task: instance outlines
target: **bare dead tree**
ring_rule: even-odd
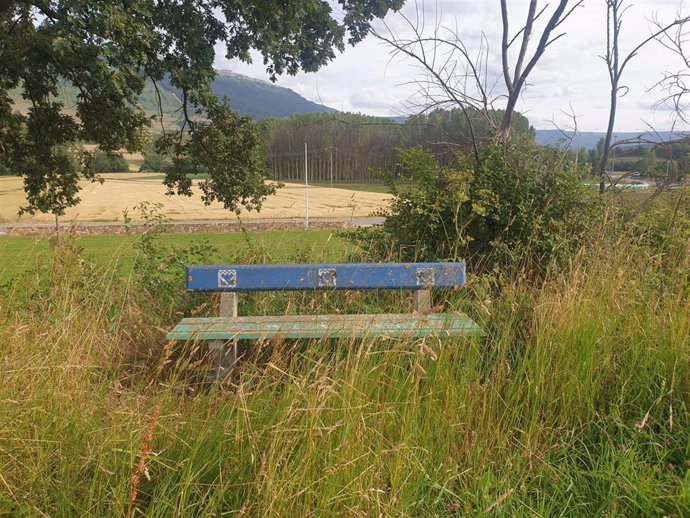
[[[500,44],[502,60],[499,73],[492,72],[489,62],[490,43],[485,33],[481,33],[478,44],[471,51],[467,36],[461,33],[456,19],[452,25],[442,22],[443,17],[437,14],[430,29],[424,14],[424,3],[415,2],[415,18],[407,17],[401,14],[404,30],[396,31],[386,24],[386,35],[373,30],[374,35],[392,48],[392,58],[402,56],[412,60],[422,73],[422,77],[412,82],[418,87],[419,98],[410,106],[422,112],[439,107],[457,107],[463,112],[470,128],[475,155],[478,159],[477,136],[472,124],[470,112],[478,112],[501,139],[510,138],[514,113],[518,101],[526,86],[529,76],[550,46],[566,34],[557,30],[563,23],[585,0],[559,0],[539,36],[537,46],[530,52],[536,22],[549,11],[549,3],[540,9],[538,0],[531,0],[524,24],[513,35],[510,30],[507,0],[499,0],[502,18],[502,36]],[[499,125],[492,113],[497,102],[504,99],[507,104]],[[497,88],[502,79],[505,84],[506,93]],[[519,48],[515,54],[512,48],[519,43]]]
[[[569,124],[563,125],[557,123],[555,119],[552,118],[549,122],[560,135],[557,146],[563,150],[561,162],[569,155],[575,139],[580,132],[578,128],[578,117],[571,103],[569,107],[570,111],[560,110],[561,114],[571,121]],[[578,151],[576,151],[576,164],[580,162],[577,155]]]
[[[372,30],[372,34],[391,48],[391,60],[401,56],[411,60],[421,71],[421,77],[411,82],[417,86],[418,94],[416,98],[410,100],[408,107],[418,113],[423,113],[437,108],[456,107],[460,109],[467,123],[475,159],[479,161],[479,147],[478,138],[470,112],[474,111],[481,114],[491,126],[495,123],[489,113],[492,109],[492,85],[488,85],[488,46],[485,35],[481,35],[479,49],[472,55],[460,35],[456,22],[454,27],[443,25],[440,16],[436,19],[431,32],[427,34],[423,8],[415,1],[415,19],[410,18],[401,13],[400,17],[404,22],[404,29],[402,33],[393,29],[390,25],[385,25],[387,34]]]
[[[690,90],[690,57],[688,47],[690,43],[690,35],[685,24],[679,24],[671,30],[664,30],[657,38],[657,42],[679,58],[681,68],[677,70],[668,70],[663,73],[662,77],[658,82],[648,89],[648,92],[661,92],[661,97],[653,107],[658,108],[666,107],[671,110],[675,122],[686,124],[690,123],[690,101],[688,97]],[[661,31],[664,27],[663,21],[655,16],[652,20],[653,26]],[[675,17],[683,19],[680,9]]]
[[[516,105],[527,82],[528,77],[546,51],[548,47],[566,34],[557,30],[576,9],[582,5],[584,0],[560,0],[543,30],[533,54],[528,59],[529,45],[533,32],[535,23],[547,10],[548,4],[537,13],[538,0],[531,0],[525,23],[511,39],[510,34],[507,0],[500,0],[502,20],[502,65],[504,81],[508,92],[506,109],[500,129],[500,136],[504,139],[509,139],[511,130],[512,120]],[[522,35],[520,47],[513,67],[510,57],[510,50],[513,44],[520,39]]]
[[[610,93],[610,104],[609,117],[603,153],[599,168],[600,183],[599,190],[602,195],[606,189],[606,172],[612,147],[612,141],[617,109],[618,98],[624,96],[629,91],[629,87],[621,84],[621,80],[626,67],[638,54],[642,49],[652,42],[657,41],[664,41],[665,36],[672,33],[675,28],[682,32],[690,17],[683,17],[679,16],[671,23],[664,25],[657,20],[649,36],[636,45],[629,53],[622,55],[620,45],[620,37],[624,17],[629,5],[625,5],[625,0],[606,0],[607,10],[607,42],[606,53],[602,58],[606,63],[608,70],[611,88]]]

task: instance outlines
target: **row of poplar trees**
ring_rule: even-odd
[[[419,145],[434,153],[441,164],[451,163],[457,155],[471,152],[471,139],[467,115],[457,110],[440,110],[397,120],[349,113],[319,113],[295,115],[288,118],[265,121],[263,127],[267,160],[274,179],[284,181],[304,181],[305,169],[305,143],[307,144],[306,157],[309,181],[326,183],[371,181],[380,178],[382,171],[404,174],[396,162],[397,150]],[[469,112],[469,116],[475,136],[480,139],[491,139],[491,126],[480,113]],[[515,133],[534,135],[534,131],[525,117],[518,113],[513,125]],[[501,113],[497,110],[495,119],[500,120]]]

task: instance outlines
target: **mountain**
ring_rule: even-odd
[[[278,117],[286,117],[294,114],[307,113],[336,112],[337,110],[320,105],[306,99],[290,89],[274,85],[266,81],[259,80],[224,70],[217,70],[217,76],[212,85],[212,90],[220,99],[227,98],[230,105],[238,114],[250,116],[257,120]],[[164,79],[155,87],[152,82],[148,81],[140,98],[140,102],[145,111],[152,115],[158,115],[162,109],[166,122],[171,123],[179,119],[181,111],[181,94]],[[69,83],[61,85],[59,98],[63,101],[67,113],[74,114],[77,97],[77,92]],[[21,92],[17,89],[11,93],[15,109],[25,112],[30,105],[21,98]],[[160,107],[158,101],[158,93],[161,100]]]
[[[315,103],[306,99],[288,88],[277,86],[269,82],[260,80],[225,70],[217,70],[217,76],[212,85],[212,91],[220,99],[227,99],[232,109],[242,115],[248,115],[257,120],[285,117],[295,114],[309,113],[336,112],[336,110]],[[174,95],[179,100],[181,94],[166,80],[160,83],[168,93]]]
[[[318,113],[325,112],[332,113],[338,111],[308,100],[288,88],[280,87],[268,82],[254,79],[228,71],[218,71],[218,75],[212,86],[214,92],[219,98],[228,97],[231,108],[244,115],[249,115],[258,120],[277,117],[284,117],[300,113]]]
[[[595,149],[600,139],[605,138],[606,132],[578,132],[570,146],[573,149],[585,148],[588,149]],[[562,134],[559,130],[551,130],[537,129],[535,137],[538,144],[544,145],[561,146],[569,144]],[[656,141],[663,140],[671,140],[681,138],[684,134],[673,132],[663,131],[655,135],[648,135],[648,139]],[[638,138],[643,132],[621,132],[619,133],[614,133],[614,141],[619,141]]]
[[[310,101],[288,88],[277,86],[269,82],[252,78],[226,70],[217,70],[217,76],[212,85],[212,90],[220,99],[227,98],[231,107],[240,114],[250,116],[257,120],[287,117],[294,114],[313,113],[337,113],[334,109]],[[144,110],[151,115],[158,115],[162,109],[166,126],[176,124],[181,118],[181,94],[164,79],[156,86],[148,80],[139,100]],[[602,132],[579,132],[571,144],[572,148],[594,149],[600,139],[606,135]],[[538,144],[560,146],[564,143],[563,133],[555,129],[537,129],[535,138]],[[64,103],[66,112],[74,115],[78,92],[70,84],[66,83],[60,86],[59,98]],[[11,94],[15,109],[25,113],[30,105],[26,100],[22,99],[20,89],[15,89]],[[623,132],[614,134],[618,140],[635,138],[640,133]],[[403,125],[408,118],[404,116],[389,116],[390,121]],[[669,132],[660,132],[662,139],[678,138]]]

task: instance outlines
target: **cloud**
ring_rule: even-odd
[[[571,105],[580,116],[580,129],[600,130],[606,127],[608,112],[608,93],[610,89],[605,63],[598,56],[606,51],[606,13],[603,1],[588,1],[561,27],[566,34],[549,48],[530,76],[528,86],[517,108],[527,113],[533,125],[540,127],[550,126],[545,121],[561,117],[561,110],[569,111]],[[410,60],[391,56],[391,50],[372,37],[353,48],[349,47],[331,63],[315,74],[299,74],[293,77],[281,77],[277,84],[293,89],[308,99],[342,110],[354,110],[375,115],[401,113],[405,100],[413,96],[418,89],[411,83],[421,78],[420,71]],[[408,1],[400,14],[389,14],[384,22],[376,21],[373,27],[382,32],[390,29],[402,37],[410,34],[409,22],[418,23],[415,5],[422,11],[425,31],[432,31],[439,25],[443,31],[458,29],[471,55],[477,54],[484,34],[491,44],[485,60],[489,84],[498,79],[496,94],[503,92],[500,50],[501,17],[499,0],[429,0],[414,2]],[[650,119],[650,113],[656,124],[666,127],[670,125],[665,109],[653,114],[650,109],[655,99],[646,91],[666,68],[674,68],[678,63],[659,46],[653,43],[631,61],[622,81],[631,89],[622,101],[618,116],[617,130],[637,130],[644,126],[640,119]],[[678,0],[647,0],[633,4],[627,12],[622,31],[622,48],[628,52],[649,34],[648,19],[655,12],[666,21],[676,17]],[[265,69],[259,56],[252,65],[223,59],[222,48],[218,53],[217,65],[257,78],[266,78]],[[524,21],[530,0],[512,0],[509,4],[511,29],[516,32]],[[546,15],[535,28],[535,34],[539,34]],[[534,36],[531,45],[535,45],[538,36]]]
[[[389,114],[395,110],[396,106],[400,104],[399,100],[391,98],[391,95],[385,90],[370,88],[365,88],[349,97],[350,105],[357,111],[379,112],[383,109]]]

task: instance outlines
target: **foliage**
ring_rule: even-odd
[[[144,152],[144,159],[139,168],[140,172],[150,171],[155,172],[164,172],[171,168],[173,164],[172,160],[166,155],[157,153],[154,148]]]
[[[210,391],[192,375],[210,367],[198,344],[169,344],[163,338],[168,325],[151,325],[159,306],[139,294],[138,275],[118,276],[108,269],[95,267],[64,239],[44,267],[13,281],[0,295],[0,463],[3,467],[0,489],[0,513],[9,516],[125,516],[130,505],[135,516],[209,516],[227,514],[254,516],[491,516],[503,518],[518,516],[687,516],[690,512],[690,414],[690,325],[689,256],[677,257],[672,269],[664,268],[654,250],[629,239],[610,240],[604,233],[562,269],[551,269],[542,281],[531,284],[520,278],[508,279],[496,293],[485,292],[481,281],[448,296],[449,310],[468,310],[489,332],[483,341],[443,339],[350,342],[346,341],[240,344],[244,357],[229,386]],[[319,312],[326,293],[298,307],[293,298],[287,310]],[[299,253],[291,261],[315,261],[320,258]],[[136,497],[132,501],[133,473],[139,473]],[[237,246],[238,256],[251,254],[247,246]],[[672,272],[665,282],[657,282],[664,270]]]
[[[405,145],[423,145],[428,149],[433,150],[441,159],[442,164],[452,161],[452,155],[448,153],[449,145],[456,151],[468,154],[472,149],[470,123],[478,144],[483,145],[496,137],[494,128],[500,127],[505,114],[505,110],[490,110],[487,114],[493,122],[493,127],[482,112],[476,109],[470,108],[463,112],[458,108],[447,110],[437,108],[426,113],[410,117],[406,122],[414,134],[410,143]],[[516,112],[512,115],[511,134],[521,138],[528,137],[534,139],[535,130],[524,115]]]
[[[97,150],[93,153],[92,164],[92,168],[96,173],[117,172],[125,172],[129,171],[129,166],[127,162],[121,154],[106,153],[99,150]]]
[[[150,315],[156,323],[165,322],[169,319],[171,314],[189,312],[194,305],[198,304],[198,298],[184,290],[184,266],[190,264],[207,264],[216,250],[208,241],[192,244],[186,247],[175,246],[171,247],[163,246],[158,238],[165,230],[168,223],[167,218],[161,213],[162,205],[143,202],[134,208],[144,222],[146,229],[135,244],[135,248],[138,252],[135,257],[133,267],[139,297],[145,300],[151,311]]]
[[[249,118],[237,116],[227,105],[217,105],[207,111],[211,121],[194,123],[195,128],[189,139],[182,141],[169,134],[158,140],[157,147],[162,152],[166,152],[174,157],[172,166],[165,171],[166,175],[164,182],[170,194],[191,195],[192,180],[189,175],[201,173],[209,177],[200,182],[199,186],[203,192],[202,199],[206,204],[216,201],[223,203],[225,208],[239,213],[241,205],[248,210],[260,209],[264,197],[275,192],[276,185],[265,183],[264,158],[258,130]]]
[[[178,166],[172,168],[165,182],[175,193],[190,194],[189,184],[179,172],[187,162],[206,161],[209,157],[186,153],[218,153],[212,180],[206,183],[205,201],[220,200],[228,209],[246,203],[255,208],[269,191],[263,181],[265,166],[256,160],[256,149],[216,141],[218,148],[204,149],[193,136],[197,127],[205,133],[229,129],[245,146],[254,142],[252,123],[246,119],[230,119],[225,108],[210,91],[216,45],[224,45],[227,59],[251,60],[250,49],[258,49],[271,76],[301,71],[314,71],[329,62],[346,43],[354,44],[365,38],[371,21],[402,5],[402,0],[339,0],[341,13],[336,18],[328,2],[207,0],[181,3],[164,0],[138,0],[123,2],[97,2],[90,0],[58,0],[32,3],[15,0],[0,1],[0,105],[0,163],[26,177],[27,205],[24,211],[63,213],[66,208],[79,202],[79,177],[94,178],[88,154],[68,147],[75,141],[95,142],[103,152],[142,150],[150,120],[139,104],[139,96],[146,87],[146,78],[156,82],[165,80],[181,93],[184,120],[180,129],[172,129],[165,142]],[[61,84],[71,84],[79,93],[71,113],[58,97]],[[29,107],[25,115],[13,109],[10,92],[19,88]],[[224,152],[232,148],[236,153],[231,156]]]
[[[413,185],[398,190],[392,178],[393,202],[384,213],[386,219],[381,229],[358,231],[353,236],[356,241],[368,243],[365,248],[375,259],[392,255],[406,260],[467,259],[475,271],[494,265],[519,264],[523,259],[544,265],[554,256],[571,251],[577,247],[597,213],[595,209],[597,202],[582,181],[583,172],[563,154],[556,149],[540,147],[527,140],[513,139],[511,143],[490,145],[483,152],[479,166],[460,156],[454,166],[441,167],[433,156],[420,148],[412,148],[401,152],[400,162],[413,178]]]
[[[375,169],[394,166],[394,148],[406,141],[407,127],[395,123],[389,119],[349,113],[323,114],[298,114],[288,118],[267,120],[263,124],[263,137],[270,166],[274,178],[284,180],[304,179],[304,143],[308,141],[308,171],[310,179],[318,181],[330,181],[331,164],[334,181],[369,180],[376,176]]]
[[[588,153],[588,162],[594,175],[598,175],[599,173],[598,169],[600,165],[604,150],[605,142],[605,138],[600,138],[597,143],[596,148],[590,149]]]
[[[304,143],[309,142],[308,159],[308,177],[320,181],[329,181],[332,167],[334,181],[372,180],[378,177],[378,170],[398,168],[396,148],[421,146],[435,155],[442,166],[451,163],[455,152],[472,150],[468,123],[464,114],[458,108],[450,110],[435,109],[429,113],[409,117],[404,121],[396,122],[390,119],[349,113],[325,114],[300,114],[287,118],[265,121],[263,131],[269,163],[274,179],[293,180],[304,178]],[[472,122],[477,140],[483,143],[489,142],[494,137],[493,130],[481,113],[475,110],[468,110],[467,115]],[[512,128],[515,134],[533,138],[534,130],[524,116],[516,112]],[[504,113],[500,109],[489,112],[499,126]]]
[[[638,241],[644,247],[659,258],[660,264],[665,265],[678,264],[679,258],[690,255],[690,192],[687,187],[656,198],[640,207],[631,207],[623,210],[609,231]]]

